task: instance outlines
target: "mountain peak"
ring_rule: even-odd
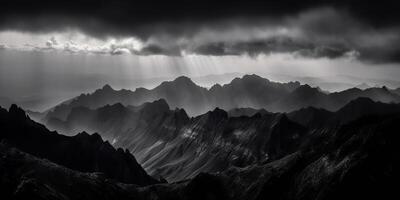
[[[27,118],[25,117],[27,116],[24,110],[16,105],[17,104],[12,104],[9,109],[9,113],[13,116],[19,119]]]
[[[188,77],[184,76],[181,76],[177,77],[175,80],[174,78],[174,82],[185,83],[193,83],[193,81]]]
[[[242,79],[245,80],[264,80],[269,81],[269,80],[258,75],[254,74],[247,74],[243,76]]]
[[[168,112],[170,109],[169,105],[168,104],[165,99],[160,99],[152,102],[148,102],[142,105],[143,107],[141,110],[141,112],[147,115],[154,116],[152,115],[159,114],[164,112]]]
[[[112,90],[114,90],[109,84],[105,84],[102,88],[102,90],[114,91]]]
[[[235,83],[238,84],[244,83],[249,84],[257,84],[263,82],[269,82],[269,80],[265,78],[259,76],[255,74],[250,74],[252,75],[247,74],[240,78],[236,78],[231,81],[231,85],[232,83],[235,84]]]
[[[375,104],[379,104],[378,103],[369,98],[365,97],[360,97],[352,100],[348,103],[338,110],[338,113],[351,113],[355,114],[359,112],[360,112],[360,110],[371,109]],[[354,113],[355,111],[356,109],[358,112]]]
[[[310,85],[306,84],[300,86],[294,91],[300,92],[304,92],[302,93],[306,92],[308,93],[311,92],[316,92],[314,93],[320,92],[318,88],[311,87]]]
[[[222,86],[219,84],[217,83],[213,85],[210,89],[210,91],[220,89],[222,89]]]
[[[102,143],[104,142],[101,136],[101,135],[96,132],[92,134],[90,134],[85,131],[81,132],[74,136],[75,137],[82,141],[91,140],[89,141]]]
[[[303,85],[302,85],[298,88],[304,88],[311,89],[312,88],[309,84],[305,84]]]
[[[390,90],[385,86],[381,86],[383,87],[373,87],[365,89],[364,91],[372,91],[377,92],[390,93]]]
[[[286,114],[281,114],[279,117],[278,123],[288,123],[288,121],[290,121]]]
[[[209,111],[206,113],[207,115],[212,117],[215,118],[219,119],[223,118],[227,118],[228,117],[228,113],[224,110],[219,108],[220,107],[216,107],[214,110],[210,111]]]
[[[356,105],[360,105],[360,106],[364,105],[368,105],[376,103],[376,102],[371,99],[367,97],[359,97],[357,98],[352,100],[346,105],[344,107],[352,106]]]
[[[160,110],[164,110],[165,111],[170,109],[168,104],[166,100],[162,98],[157,100],[156,100],[150,103],[149,105],[157,106]]]
[[[158,89],[166,87],[185,87],[197,87],[197,85],[189,78],[185,76],[180,76],[178,77],[172,81],[166,81],[162,82],[159,86],[155,87]]]

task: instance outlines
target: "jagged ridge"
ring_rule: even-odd
[[[23,110],[15,105],[12,105],[8,112],[4,109],[0,108],[0,124],[1,130],[0,139],[6,141],[21,150],[41,158],[45,158],[54,162],[72,169],[84,172],[103,172],[107,177],[112,178],[125,183],[132,183],[140,185],[146,185],[158,182],[146,174],[146,173],[137,162],[135,158],[126,150],[120,149],[115,149],[108,141],[104,142],[99,134],[96,133],[91,135],[83,132],[71,137],[60,135],[55,132],[51,132],[42,125],[35,122],[29,119]]]

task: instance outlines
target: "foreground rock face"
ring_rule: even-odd
[[[12,145],[23,151],[38,157],[47,159],[55,163],[66,166],[71,169],[86,172],[103,172],[107,177],[115,179],[121,182],[142,185],[149,185],[157,182],[147,174],[130,153],[121,149],[114,149],[108,142],[104,142],[99,134],[90,135],[84,132],[72,137],[57,134],[56,132],[51,132],[42,125],[33,121],[28,118],[23,110],[14,105],[7,111],[0,108],[0,128],[1,130],[0,139],[6,141]]]

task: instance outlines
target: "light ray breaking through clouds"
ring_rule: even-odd
[[[396,65],[386,64],[366,64],[349,57],[345,57],[336,59],[299,57],[289,53],[276,53],[254,57],[244,56],[222,56],[189,55],[178,57],[161,55],[141,56],[128,54],[124,55],[75,54],[65,52],[41,52],[19,51],[0,51],[0,90],[3,95],[16,99],[45,98],[51,102],[43,105],[41,109],[84,92],[90,92],[107,83],[118,89],[125,88],[134,90],[137,86],[151,88],[164,81],[183,75],[191,77],[194,81],[199,80],[209,80],[197,82],[205,87],[209,87],[217,82],[225,83],[235,76],[254,73],[278,81],[293,81],[298,80],[302,77],[318,77],[322,80],[331,81],[343,75],[364,78],[388,80],[396,81],[400,71]],[[355,85],[361,83],[358,79],[347,83]],[[200,79],[211,75],[217,78],[211,79]],[[236,74],[228,79],[224,77],[228,74]],[[397,85],[389,85],[393,88]]]

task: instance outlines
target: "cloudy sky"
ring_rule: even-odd
[[[140,86],[152,87],[160,81],[182,75],[190,76],[197,80],[209,80],[208,86],[219,79],[200,79],[210,75],[230,76],[249,73],[255,73],[271,79],[300,79],[300,77],[311,77],[328,82],[341,82],[349,85],[364,82],[371,84],[388,84],[392,87],[397,87],[397,81],[400,74],[400,21],[399,6],[393,1],[384,0],[368,1],[355,0],[345,1],[315,0],[295,1],[291,0],[269,1],[216,1],[184,0],[162,1],[155,0],[137,1],[76,0],[58,1],[9,0],[2,2],[0,16],[0,96],[21,101],[32,101],[32,108],[39,110],[56,102],[83,92],[87,92],[108,82],[116,88],[134,88]],[[207,82],[201,82],[207,86]]]

